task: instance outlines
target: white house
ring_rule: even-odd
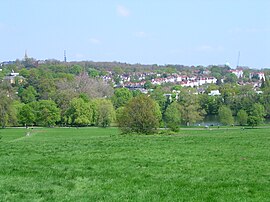
[[[211,92],[207,94],[210,96],[218,96],[222,94],[218,91],[220,90],[211,90]]]
[[[230,70],[230,72],[236,75],[238,79],[243,77],[243,71],[241,70],[235,69],[237,70]]]
[[[265,80],[265,77],[264,72],[252,72],[254,73],[250,73],[250,79],[254,76],[258,76],[259,80],[263,80],[261,79]]]

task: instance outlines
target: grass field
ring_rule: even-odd
[[[41,128],[37,129],[0,129],[0,201],[231,201],[270,201],[270,128],[251,129],[241,130],[240,128],[228,129],[223,128],[210,130],[202,129],[182,129],[178,135],[168,136],[150,136],[138,135],[126,136],[120,135],[116,128],[103,129],[95,128],[58,128],[54,129]],[[30,136],[25,135],[30,131]]]

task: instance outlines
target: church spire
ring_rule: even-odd
[[[27,50],[25,50],[25,54],[24,58],[25,60],[28,59]]]

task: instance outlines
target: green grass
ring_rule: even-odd
[[[95,128],[60,128],[52,129],[41,128],[37,129],[0,129],[0,181],[0,201],[171,201],[270,201],[270,129],[266,128],[241,130],[240,128],[221,129],[192,129],[184,128],[177,135],[165,136],[152,136],[136,135],[126,136],[120,135],[116,128],[103,129]],[[26,136],[27,131],[30,131],[30,136]]]

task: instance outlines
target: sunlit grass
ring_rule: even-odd
[[[178,133],[170,136],[160,135],[154,135],[150,136],[140,135],[122,136],[116,128],[101,129],[97,128],[60,128],[52,129],[41,128],[37,129],[0,129],[0,191],[0,201],[122,201],[269,201],[270,195],[270,129],[266,128],[241,130],[241,128],[190,129],[184,128]],[[25,135],[30,132],[29,136]]]

